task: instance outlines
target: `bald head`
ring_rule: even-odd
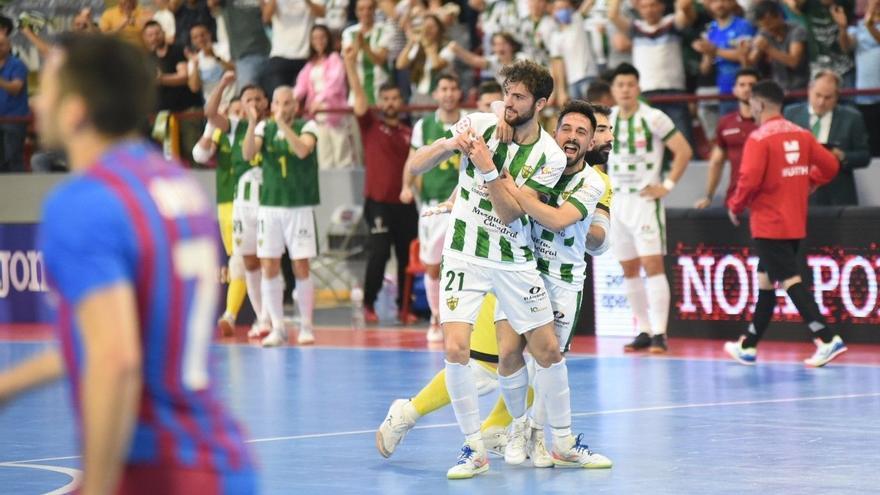
[[[829,71],[820,71],[813,79],[810,84],[808,97],[810,105],[814,113],[821,116],[829,112],[833,111],[837,104],[839,96],[840,80],[838,75]]]

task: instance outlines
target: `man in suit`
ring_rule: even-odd
[[[812,80],[809,87],[808,102],[790,106],[784,111],[785,118],[812,132],[818,141],[831,151],[837,158],[840,164],[840,172],[832,182],[819,188],[810,198],[810,204],[820,206],[833,206],[858,205],[858,199],[853,175],[855,169],[867,167],[871,160],[868,136],[862,115],[856,110],[847,106],[838,106],[840,79],[834,72],[824,70],[817,73]]]

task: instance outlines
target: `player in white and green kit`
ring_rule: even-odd
[[[615,70],[612,80],[612,93],[617,104],[612,110],[611,121],[614,127],[614,141],[608,164],[608,170],[616,200],[611,232],[612,251],[623,269],[628,301],[633,310],[639,334],[633,341],[624,347],[628,351],[649,349],[653,353],[667,352],[666,330],[671,296],[663,262],[666,251],[665,224],[665,210],[661,200],[669,193],[684,173],[692,154],[690,145],[668,116],[659,110],[639,101],[639,75],[637,70],[629,64],[622,64]],[[673,155],[672,168],[665,180],[661,180],[664,152],[668,149]],[[642,267],[648,277],[643,281],[641,277]]]
[[[355,48],[357,60],[357,74],[366,95],[369,105],[375,105],[379,88],[390,79],[389,64],[389,52],[393,39],[394,34],[393,27],[382,23],[375,24],[376,6],[376,0],[356,0],[356,16],[359,22],[345,29],[341,36],[343,50],[351,45]],[[353,104],[353,98],[349,102]]]
[[[316,123],[294,120],[298,104],[289,86],[280,86],[273,92],[272,107],[272,118],[258,123],[258,116],[255,111],[249,115],[249,124],[244,146],[245,158],[253,159],[259,151],[262,158],[263,182],[260,190],[259,227],[257,238],[257,254],[262,264],[262,299],[272,322],[272,331],[261,343],[267,347],[282,345],[287,340],[283,317],[283,300],[284,280],[280,273],[280,260],[286,246],[290,254],[296,283],[294,294],[301,317],[298,344],[313,344],[312,320],[314,301],[314,283],[309,277],[309,260],[317,255],[317,236],[313,208],[319,204]]]
[[[424,216],[425,211],[448,199],[455,189],[458,183],[460,156],[456,154],[416,179],[405,167],[400,199],[404,203],[413,203],[414,192],[418,193],[420,210],[419,229],[420,260],[425,267],[425,289],[432,316],[426,339],[430,342],[439,342],[443,340],[443,334],[439,326],[440,277],[440,265],[444,240],[448,224],[448,215],[438,215]],[[458,105],[462,96],[458,78],[450,73],[440,74],[432,95],[438,106],[438,110],[419,120],[415,125],[412,132],[410,158],[419,149],[440,139],[445,139],[452,136],[451,127],[464,116]]]

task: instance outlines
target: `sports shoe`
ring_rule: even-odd
[[[286,343],[287,339],[287,335],[285,330],[273,329],[261,342],[262,347],[277,347],[282,345]]]
[[[743,348],[742,344],[746,337],[741,336],[739,340],[735,342],[725,342],[723,347],[725,352],[738,362],[744,365],[754,365],[756,362],[756,348]]]
[[[256,321],[248,332],[247,335],[248,338],[259,338],[261,339],[267,336],[271,332],[271,327],[268,323]]]
[[[658,334],[651,337],[651,343],[649,348],[649,352],[653,354],[662,354],[668,351],[667,339],[665,334]]]
[[[430,325],[426,335],[426,340],[430,343],[444,342],[444,335],[438,321],[439,320],[432,316]]]
[[[629,343],[624,346],[624,351],[627,352],[641,351],[647,349],[651,344],[651,338],[646,332],[641,332]]]
[[[816,339],[815,342],[817,346],[817,349],[813,356],[803,361],[807,366],[816,367],[822,367],[839,355],[848,350],[845,344],[839,335],[835,335],[830,343],[823,343],[820,339]]]
[[[504,457],[505,463],[515,465],[521,464],[527,457],[527,447],[526,449],[527,439],[526,437],[528,426],[527,416],[518,419],[514,419],[509,428],[507,441],[504,452]]]
[[[225,337],[230,337],[234,335],[234,331],[235,319],[229,313],[224,313],[224,315],[218,320],[217,324],[222,336]]]
[[[365,306],[363,309],[364,321],[367,324],[378,324],[379,320],[378,316],[375,311],[372,307]]]
[[[448,470],[447,475],[447,479],[468,479],[472,478],[476,475],[488,471],[489,467],[489,463],[487,453],[485,448],[475,450],[466,442],[462,448],[456,465]]]
[[[504,427],[497,426],[491,426],[481,433],[484,445],[488,453],[502,457],[504,456],[504,453],[507,442],[507,434]]]
[[[408,431],[414,427],[416,423],[416,419],[407,408],[408,404],[411,408],[411,401],[406,399],[398,399],[393,401],[384,420],[380,426],[376,433],[376,445],[379,452],[383,457],[387,458],[391,456],[396,448],[406,435]]]
[[[297,343],[300,345],[310,345],[315,343],[315,339],[313,331],[310,326],[301,326],[297,338]]]
[[[554,466],[554,462],[552,457],[547,450],[544,441],[544,431],[541,429],[530,427],[530,432],[528,446],[528,456],[530,457],[535,468],[549,468]]]
[[[612,467],[612,461],[603,455],[590,451],[587,445],[581,443],[583,434],[580,434],[575,438],[571,436],[563,439],[555,439],[552,456],[555,467],[566,468],[605,469]]]
[[[405,314],[401,312],[398,315],[398,322],[404,325],[413,325],[419,321],[419,317],[412,313]]]

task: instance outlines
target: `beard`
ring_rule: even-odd
[[[612,148],[611,142],[607,144],[589,151],[585,155],[585,159],[587,163],[591,165],[595,165],[606,164]]]
[[[399,116],[399,112],[397,109],[391,108],[386,108],[382,110],[382,114],[384,118],[389,119],[395,119]]]
[[[566,164],[566,168],[571,167],[579,164],[583,162],[587,153],[589,152],[583,151],[579,144],[576,141],[572,140],[565,143],[562,147],[564,152],[565,146],[573,145],[578,147],[574,157],[570,157],[566,154],[567,163]]]
[[[508,118],[506,108],[504,119],[507,124],[513,127],[517,127],[522,125],[530,120],[534,117],[536,108],[532,107],[529,112],[525,114],[519,114],[518,112],[516,117],[511,119]]]

